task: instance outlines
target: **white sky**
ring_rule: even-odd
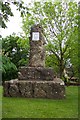
[[[12,9],[13,14],[14,12],[14,17],[10,17],[9,20],[11,21],[7,22],[7,28],[6,29],[2,29],[1,27],[0,32],[0,34],[3,36],[1,37],[5,37],[12,34],[13,32],[19,35],[19,33],[23,33],[21,26],[22,28],[22,17],[21,19],[19,11],[16,10],[16,6],[12,5],[11,7]],[[35,1],[33,0],[24,0],[25,4],[27,1],[27,3],[33,1]],[[80,0],[76,0],[74,1],[79,2]],[[41,1],[39,0],[35,0],[36,1]],[[51,0],[47,0],[45,1],[49,1]]]

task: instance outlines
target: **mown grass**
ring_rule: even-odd
[[[73,86],[71,87],[66,87],[66,99],[62,100],[45,99],[37,99],[21,98],[13,98],[3,97],[3,99],[2,114],[3,118],[78,118],[78,87],[73,87]],[[0,90],[1,92],[1,87]]]

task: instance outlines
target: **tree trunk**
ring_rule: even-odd
[[[60,77],[62,80],[64,68],[64,62],[62,57],[61,60],[59,62],[59,69]]]

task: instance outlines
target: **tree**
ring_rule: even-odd
[[[28,60],[29,54],[28,56],[29,52],[29,45],[27,40],[25,39],[21,39],[23,38],[14,35],[10,35],[10,36],[5,37],[7,38],[2,38],[2,49],[3,55],[9,58],[11,62],[15,64],[18,69],[19,67],[24,65],[27,64],[28,64]]]
[[[9,16],[14,16],[13,12],[11,10],[11,4],[16,5],[17,8],[16,9],[20,11],[22,17],[24,13],[25,15],[26,10],[28,13],[28,10],[26,6],[24,6],[24,2],[21,0],[19,2],[15,0],[10,1],[6,0],[8,1],[5,0],[4,1],[0,1],[0,6],[1,10],[0,17],[0,25],[2,28],[6,28],[7,26],[6,27],[6,22],[10,21],[9,20]]]
[[[53,59],[53,64],[55,64],[59,70],[60,78],[62,78],[64,73],[64,69],[66,68],[68,64],[74,66],[77,64],[77,61],[73,62],[74,60],[73,56],[75,56],[77,59],[77,52],[76,47],[77,49],[77,44],[75,45],[74,41],[76,40],[77,42],[76,32],[77,34],[78,24],[77,25],[78,17],[78,10],[77,3],[75,2],[64,2],[66,1],[60,2],[53,2],[55,3],[50,2],[46,2],[42,1],[44,2],[35,2],[33,6],[29,8],[29,13],[24,16],[23,19],[23,29],[25,32],[27,38],[29,35],[30,28],[32,24],[40,23],[43,26],[44,30],[44,37],[45,35],[47,46],[46,44],[47,56],[48,62],[45,63],[48,63],[49,61],[49,59]],[[75,55],[72,54],[75,53]],[[75,68],[77,67],[73,67]],[[52,62],[51,63],[52,65]]]

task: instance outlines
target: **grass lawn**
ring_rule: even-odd
[[[17,98],[13,98],[3,97],[3,103],[2,110],[3,108],[2,112],[3,118],[78,118],[78,87],[74,86],[75,87],[71,86],[73,87],[68,86],[70,87],[66,87],[66,99],[62,100],[58,100],[46,99],[37,99]],[[2,88],[0,86],[0,94]]]

